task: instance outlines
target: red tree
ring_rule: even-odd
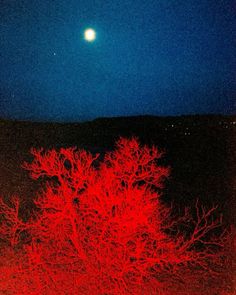
[[[19,200],[14,197],[10,205],[1,200],[2,225],[0,233],[9,243],[13,250],[9,255],[11,262],[8,267],[3,267],[6,278],[0,282],[0,290],[11,289],[13,294],[120,294],[173,294],[171,287],[180,285],[184,278],[192,282],[197,280],[190,275],[194,269],[202,276],[204,272],[216,279],[226,259],[222,253],[222,249],[227,239],[227,235],[223,233],[217,235],[209,234],[221,225],[221,220],[213,217],[216,206],[207,211],[196,203],[196,218],[192,217],[187,209],[182,217],[171,217],[171,210],[161,203],[157,189],[161,188],[164,180],[168,175],[169,169],[158,165],[158,161],[162,154],[156,147],[141,147],[136,138],[130,140],[121,138],[117,143],[115,151],[106,154],[102,163],[98,166],[98,155],[94,156],[86,151],[73,148],[62,149],[58,152],[54,150],[47,151],[31,149],[34,159],[32,163],[24,163],[23,167],[30,171],[31,177],[35,179],[47,177],[46,187],[35,200],[36,207],[35,217],[23,222],[19,215]],[[188,231],[179,230],[184,223],[188,225]]]

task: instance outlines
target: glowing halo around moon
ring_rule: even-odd
[[[91,42],[95,40],[96,38],[96,34],[95,30],[91,29],[93,28],[89,28],[85,30],[84,35],[84,39],[89,42]]]

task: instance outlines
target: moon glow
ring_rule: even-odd
[[[91,42],[95,40],[96,38],[96,33],[93,29],[89,28],[90,29],[86,29],[84,33],[84,37],[86,41]]]

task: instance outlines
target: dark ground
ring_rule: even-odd
[[[103,153],[113,147],[115,140],[121,136],[129,137],[134,136],[139,137],[141,143],[154,144],[166,152],[162,163],[171,167],[171,175],[168,181],[162,198],[167,201],[173,200],[182,206],[189,205],[198,197],[203,204],[219,204],[227,222],[236,224],[235,214],[236,210],[236,201],[235,197],[236,187],[236,155],[235,151],[236,135],[236,116],[195,116],[165,117],[139,116],[141,117],[111,118],[105,118],[83,123],[38,123],[0,120],[0,144],[1,148],[0,159],[0,195],[7,197],[13,194],[20,195],[26,202],[26,209],[28,201],[33,198],[38,184],[33,181],[29,180],[28,173],[21,168],[22,162],[30,159],[29,152],[30,147],[58,148],[68,146],[76,146],[87,149],[94,153],[98,152]]]

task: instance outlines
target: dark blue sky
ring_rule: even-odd
[[[232,0],[197,0],[167,0],[119,0],[85,0],[81,1],[77,0],[0,0],[0,69],[0,117],[21,119],[65,121],[74,121],[85,120],[103,116],[123,116],[143,114],[168,115],[215,113],[227,114],[234,113],[236,108],[234,100],[236,92],[235,74],[235,6]],[[94,43],[86,42],[83,37],[83,31],[89,27],[95,28],[98,37]]]

